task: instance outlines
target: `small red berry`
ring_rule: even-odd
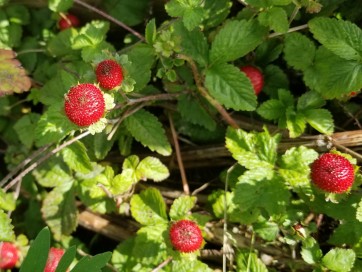
[[[332,193],[343,193],[347,191],[352,186],[354,179],[354,169],[352,164],[344,157],[340,155],[331,153],[325,153],[313,162],[311,166],[311,177],[312,181],[316,186],[324,191]]]
[[[12,269],[16,264],[19,258],[18,250],[17,249],[15,245],[9,242],[0,242],[0,269]]]
[[[240,70],[246,74],[246,75],[250,80],[254,89],[255,94],[258,95],[261,91],[264,85],[264,78],[262,73],[259,69],[255,67],[250,65],[245,65],[247,66],[240,67]]]
[[[105,89],[110,90],[118,86],[122,83],[123,79],[123,73],[122,68],[116,61],[109,59],[101,62],[97,65],[96,69],[96,73],[97,81],[99,82],[100,86],[104,88]]]
[[[197,250],[201,248],[203,241],[201,230],[195,222],[188,220],[179,220],[171,225],[169,232],[171,243],[175,249],[181,252],[186,253],[192,252]]]
[[[105,110],[105,102],[103,94],[99,88],[92,84],[84,83],[85,84],[80,84],[71,88],[65,97],[65,101],[64,106],[65,112],[70,121],[79,126],[82,127],[88,126],[99,121],[104,114]]]
[[[65,17],[61,17],[59,21],[58,22],[58,26],[60,30],[64,30],[71,27],[78,27],[80,24],[79,18],[72,14],[66,14]]]
[[[48,257],[45,268],[44,267],[44,272],[54,272],[56,269],[64,253],[64,251],[63,249],[51,247],[48,254]]]

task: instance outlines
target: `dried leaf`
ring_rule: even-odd
[[[16,55],[14,51],[8,50],[0,49],[0,96],[5,95],[16,93],[20,93],[25,92],[30,90],[31,86],[31,80],[27,75],[25,69],[21,65],[21,64],[15,57]]]

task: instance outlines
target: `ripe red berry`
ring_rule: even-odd
[[[16,264],[19,258],[18,251],[15,245],[9,242],[0,242],[0,269],[12,269]]]
[[[74,15],[70,14],[66,14],[65,17],[66,18],[62,17],[61,18],[58,22],[58,26],[60,30],[64,30],[71,27],[78,27],[80,24],[79,18]]]
[[[109,59],[101,62],[97,65],[96,69],[96,73],[97,81],[99,82],[100,86],[104,88],[105,89],[110,90],[118,86],[122,83],[123,79],[123,75],[122,68],[116,61]]]
[[[262,73],[259,69],[255,67],[250,65],[245,65],[247,66],[240,67],[240,70],[246,74],[246,75],[250,80],[254,89],[255,94],[258,95],[261,91],[264,85],[264,78]]]
[[[64,251],[63,249],[51,247],[48,254],[48,257],[45,268],[44,267],[44,272],[54,272],[56,269],[64,253]]]
[[[352,186],[354,179],[354,169],[352,164],[344,157],[340,155],[331,153],[325,153],[313,162],[311,166],[311,178],[313,183],[319,188],[327,192],[334,193],[343,193],[347,191]]]
[[[103,94],[99,88],[92,84],[84,83],[85,84],[80,84],[71,88],[65,97],[65,101],[64,106],[65,112],[70,121],[79,126],[83,127],[88,126],[99,121],[104,114],[105,110],[105,102]]]
[[[203,241],[201,230],[195,222],[188,220],[179,220],[171,225],[169,232],[171,243],[175,249],[181,252],[186,253],[192,252],[197,250],[201,248]]]

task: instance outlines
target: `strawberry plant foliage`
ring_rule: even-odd
[[[354,1],[282,0],[180,0],[158,1],[108,0],[97,3],[88,0],[13,1],[0,1],[0,151],[2,166],[0,170],[0,241],[13,242],[19,250],[19,260],[16,264],[21,271],[43,271],[50,248],[57,248],[62,256],[56,271],[213,271],[228,262],[228,269],[242,271],[361,271],[362,204],[361,193],[362,177],[358,168],[361,124],[360,105],[362,82],[361,10]],[[186,228],[172,236],[177,222],[190,222],[197,234],[195,245],[184,239],[193,231]],[[332,162],[332,169],[319,161],[333,154],[344,158],[342,168]],[[104,242],[105,236],[116,239],[118,244]],[[333,185],[342,180],[343,189]],[[79,252],[96,255],[79,256]],[[271,261],[261,257],[270,255]],[[101,226],[95,222],[107,222]]]

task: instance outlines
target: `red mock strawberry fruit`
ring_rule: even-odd
[[[12,269],[16,264],[19,258],[18,250],[17,249],[15,245],[9,242],[0,242],[0,269]]]
[[[105,102],[102,91],[96,86],[92,84],[87,83],[83,83],[72,87],[69,91],[65,96],[65,100],[64,105],[65,112],[70,121],[77,125],[81,127],[85,127],[97,122],[104,115],[105,111]]]
[[[201,231],[198,225],[194,221],[183,219],[185,220],[180,220],[173,223],[172,224],[169,231],[169,235],[171,243],[176,250],[183,253],[189,253],[200,249],[203,243],[203,239]]]
[[[261,91],[264,85],[264,78],[262,73],[259,69],[255,67],[250,65],[245,65],[247,66],[240,67],[240,70],[246,74],[246,75],[250,80],[254,89],[255,94],[258,95]]]
[[[44,272],[55,272],[56,269],[64,253],[64,251],[63,249],[51,247],[48,254],[48,257],[45,268],[44,267]]]
[[[100,86],[105,89],[110,90],[122,84],[123,78],[123,73],[122,68],[116,61],[109,59],[101,62],[97,65],[96,70],[96,76]]]
[[[326,192],[333,193],[343,193],[349,190],[353,184],[354,178],[354,170],[353,166],[348,159],[340,155],[331,153],[324,153],[317,159],[312,163],[311,168],[311,177],[312,181],[317,187]]]
[[[79,18],[72,14],[66,14],[65,17],[66,18],[62,17],[61,18],[58,22],[58,26],[60,30],[64,30],[71,27],[78,27],[80,24]]]

